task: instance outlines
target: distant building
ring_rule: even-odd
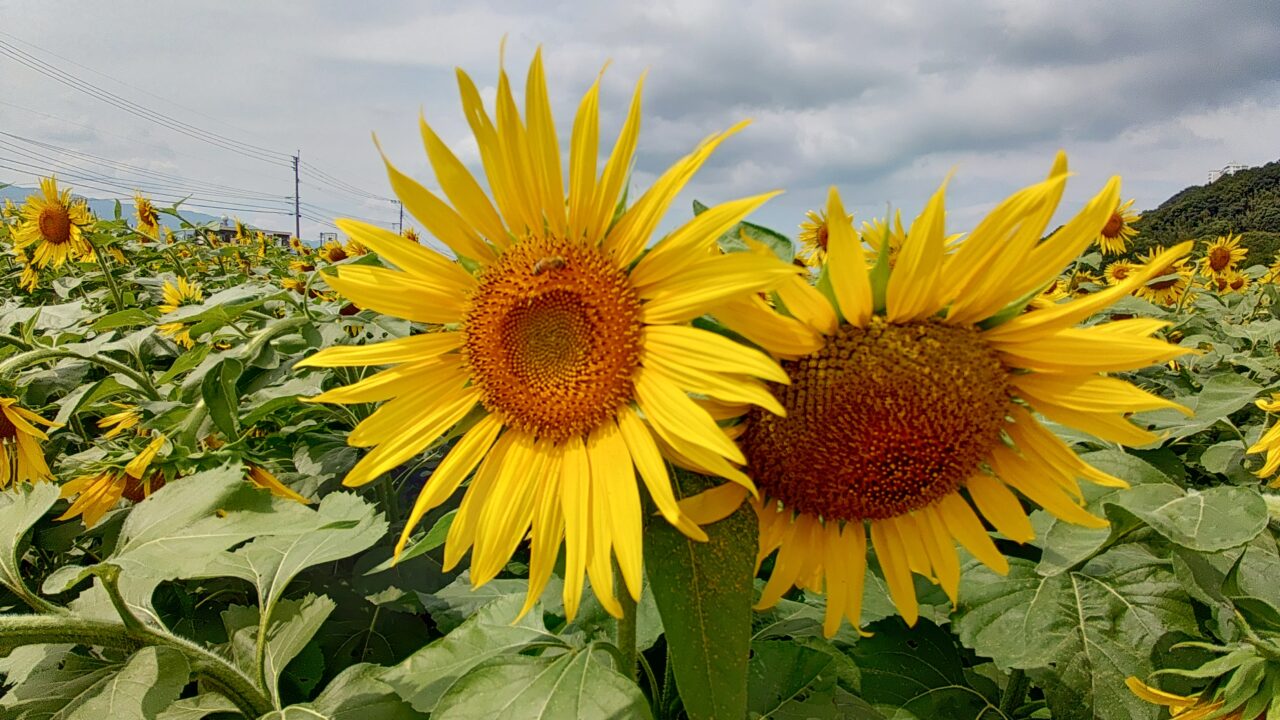
[[[1208,172],[1208,183],[1212,183],[1225,176],[1232,175],[1249,167],[1239,163],[1229,163],[1219,170]]]
[[[338,234],[334,232],[320,232],[319,235],[321,244],[331,241],[337,242],[338,238]]]
[[[243,225],[246,231],[251,237],[253,233],[260,232],[266,236],[268,240],[280,246],[286,246],[293,234],[288,231],[274,231]],[[223,215],[219,227],[212,231],[222,243],[233,243],[236,235],[236,224],[229,218]]]

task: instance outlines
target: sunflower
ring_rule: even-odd
[[[137,221],[137,230],[146,238],[156,238],[159,231],[159,218],[158,213],[151,201],[139,192],[135,192],[134,199],[135,214]]]
[[[175,236],[172,230],[168,227],[163,227],[162,229],[165,243],[171,245],[175,243]]]
[[[92,253],[92,249],[85,235],[84,228],[93,221],[84,200],[72,200],[70,189],[59,190],[54,176],[40,180],[41,193],[29,196],[21,211],[21,221],[13,236],[15,248],[21,250],[30,245],[35,245],[31,263],[38,269],[51,265],[56,268],[61,266],[69,259],[73,260]]]
[[[833,635],[843,618],[859,622],[869,534],[894,603],[909,624],[919,616],[911,573],[934,579],[955,602],[961,573],[955,543],[997,572],[1007,572],[1007,562],[985,530],[981,516],[1011,541],[1030,542],[1034,531],[1015,491],[1064,521],[1098,528],[1108,524],[1082,507],[1078,478],[1117,488],[1126,483],[1086,464],[1036,416],[1124,444],[1143,445],[1156,436],[1127,422],[1126,412],[1179,406],[1102,373],[1141,367],[1185,354],[1185,350],[1148,336],[1168,323],[1138,319],[1079,329],[1074,324],[1119,300],[1153,273],[1149,268],[1104,291],[1021,314],[1028,301],[1095,238],[1119,192],[1114,178],[1077,216],[1043,242],[1039,241],[1062,196],[1066,175],[1066,156],[1059,155],[1047,180],[1016,193],[996,207],[953,252],[946,252],[943,190],[939,190],[911,226],[893,272],[868,271],[858,237],[849,223],[832,223],[831,251],[820,275],[826,294],[796,279],[778,292],[795,317],[822,337],[818,351],[798,355],[773,341],[790,330],[759,334],[765,347],[781,358],[791,384],[773,387],[786,415],[750,409],[739,439],[761,498],[753,503],[760,518],[759,561],[779,553],[758,607],[772,606],[792,585],[827,593],[824,633]],[[733,510],[746,494],[739,488],[725,484],[683,504],[695,523],[710,522]],[[840,198],[832,188],[827,217],[844,217]],[[1161,255],[1163,263],[1188,252],[1189,243]]]
[[[51,481],[53,477],[47,464],[40,443],[48,439],[47,434],[36,425],[42,425],[53,430],[62,425],[46,420],[33,412],[19,406],[15,398],[0,397],[0,490],[12,483]]]
[[[137,428],[138,431],[145,432],[139,425],[141,418],[141,413],[137,406],[118,403],[114,403],[120,411],[103,417],[97,423],[97,428],[108,430],[103,436],[107,440],[122,434],[131,429]]]
[[[416,229],[410,227],[404,229],[402,236],[406,239],[416,243],[421,243],[420,237]]]
[[[237,245],[247,245],[250,241],[248,229],[238,218],[234,220],[234,240]]]
[[[1137,234],[1137,230],[1132,227],[1133,223],[1140,219],[1140,215],[1131,209],[1135,200],[1131,199],[1121,204],[1117,203],[1116,208],[1110,215],[1096,237],[1096,243],[1104,254],[1120,254],[1125,252],[1128,242]]]
[[[315,265],[308,259],[297,259],[289,262],[288,267],[289,271],[295,273],[305,273],[313,271],[315,269]]]
[[[347,257],[356,257],[368,254],[369,250],[361,243],[355,240],[350,240],[342,247]]]
[[[263,466],[248,462],[247,480],[256,486],[268,490],[275,496],[305,504],[311,504],[310,500],[285,485],[272,473]]]
[[[106,467],[94,473],[80,476],[66,483],[62,488],[61,495],[64,499],[77,496],[65,513],[56,519],[62,521],[80,516],[86,528],[91,528],[124,497],[137,503],[164,485],[164,474],[158,471],[149,473],[150,466],[167,441],[163,434],[156,434],[145,448],[134,456],[124,468]]]
[[[1183,696],[1150,687],[1137,678],[1130,675],[1124,683],[1134,695],[1146,702],[1168,708],[1171,718],[1179,720],[1202,720],[1213,717],[1217,720],[1245,720],[1242,710],[1223,715],[1216,714],[1223,704],[1221,701],[1202,703],[1199,695]]]
[[[1139,269],[1138,265],[1129,261],[1117,260],[1108,265],[1104,271],[1104,275],[1106,282],[1110,285],[1115,285],[1125,281],[1128,277]]]
[[[348,256],[341,243],[336,240],[331,240],[324,243],[321,247],[319,252],[323,257],[331,263],[336,263],[346,259]]]
[[[1242,292],[1249,286],[1250,278],[1237,270],[1232,269],[1222,273],[1212,275],[1209,279],[1213,286],[1219,293],[1226,294],[1236,292]]]
[[[1141,257],[1144,273],[1151,271],[1147,276],[1154,279],[1138,287],[1135,292],[1136,295],[1153,303],[1167,306],[1177,304],[1189,289],[1192,273],[1191,269],[1186,267],[1187,260],[1186,256],[1176,256],[1165,253],[1158,253],[1153,249]]]
[[[5,219],[18,217],[20,213],[17,207],[13,202],[12,199],[6,198],[2,207],[0,207],[0,218]]]
[[[424,514],[445,501],[475,469],[446,542],[445,565],[453,568],[470,549],[472,584],[482,585],[497,575],[526,536],[532,543],[526,612],[542,593],[564,543],[564,605],[569,616],[576,615],[586,574],[605,609],[619,615],[612,573],[613,555],[630,596],[639,597],[642,568],[642,510],[637,473],[663,517],[694,538],[707,537],[679,511],[660,447],[690,458],[753,491],[749,478],[729,463],[745,459],[708,411],[687,393],[780,409],[759,377],[784,383],[786,377],[765,354],[688,324],[720,301],[753,296],[802,271],[798,267],[748,253],[720,254],[715,241],[773,193],[711,207],[645,250],[668,205],[719,144],[741,126],[713,136],[665,172],[631,207],[618,208],[639,133],[640,86],[610,157],[597,176],[599,80],[586,92],[573,127],[567,172],[563,171],[539,50],[528,72],[526,111],[521,119],[505,69],[499,72],[496,124],[483,106],[476,85],[460,70],[457,79],[494,202],[424,120],[419,121],[429,161],[452,207],[386,162],[392,188],[421,225],[459,256],[458,262],[376,226],[338,219],[339,227],[399,270],[344,264],[325,280],[359,308],[444,327],[435,331],[371,345],[329,348],[299,363],[307,367],[395,365],[352,386],[327,391],[313,401],[348,403],[388,401],[349,435],[350,445],[374,448],[345,476],[345,485],[362,486],[448,436],[459,438],[421,491],[397,546],[397,555]]]
[[[162,293],[164,301],[158,308],[165,314],[173,313],[181,307],[198,304],[204,300],[203,292],[199,282],[192,282],[179,276],[176,283],[166,280],[162,288]],[[182,347],[189,348],[193,347],[194,341],[184,323],[180,322],[161,323],[158,328],[164,335],[172,337]]]
[[[828,224],[825,212],[808,211],[806,214],[807,220],[801,223],[798,239],[801,244],[801,248],[797,255],[805,265],[812,267],[818,267],[825,261],[828,243]]]
[[[1267,478],[1275,475],[1280,468],[1280,423],[1272,427],[1261,436],[1258,441],[1248,448],[1247,453],[1265,453],[1265,461],[1263,467],[1254,473],[1261,478]],[[1270,400],[1259,400],[1255,401],[1256,406],[1267,413],[1275,413],[1280,412],[1280,393],[1272,393]],[[1274,487],[1280,487],[1280,478],[1269,486]]]
[[[281,281],[281,286],[285,289],[301,294],[305,293],[306,283],[304,280],[297,278],[283,278]]]
[[[1212,242],[1206,242],[1205,254],[1200,263],[1201,274],[1206,276],[1226,274],[1236,269],[1247,255],[1248,249],[1240,246],[1240,239],[1238,235],[1229,234],[1225,236],[1220,236]]]

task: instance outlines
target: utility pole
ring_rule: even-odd
[[[402,201],[397,201],[399,208],[399,219],[397,231],[402,235],[404,231],[403,222],[404,210]]]
[[[294,197],[295,213],[295,237],[301,240],[300,223],[300,195],[299,166],[300,150],[292,157],[295,185],[295,193]]]

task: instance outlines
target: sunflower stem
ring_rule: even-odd
[[[634,682],[637,678],[637,628],[636,624],[637,606],[628,589],[619,569],[615,564],[614,571],[615,583],[620,590],[618,597],[622,610],[622,617],[618,617],[615,644],[620,651],[618,671]]]
[[[105,254],[105,250],[95,244],[94,249],[95,260],[103,274],[114,302],[117,311],[122,311],[124,307],[123,299],[114,277],[111,272],[106,260]]]
[[[45,360],[71,358],[90,361],[133,380],[150,400],[159,400],[161,395],[146,375],[110,358],[100,355],[85,356],[59,348],[38,348],[11,357],[0,365],[0,376],[8,376],[25,367]]]
[[[1023,705],[1025,697],[1030,685],[1030,681],[1026,674],[1025,670],[1014,668],[1011,672],[1007,683],[1000,699],[999,711],[1006,717],[1012,717],[1015,711]]]

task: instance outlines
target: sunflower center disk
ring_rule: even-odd
[[[641,304],[625,273],[596,249],[553,238],[524,240],[505,252],[499,261],[485,271],[465,317],[465,356],[485,408],[502,416],[508,425],[553,442],[586,434],[611,417],[634,396],[632,380],[641,358]]]
[[[70,228],[71,224],[68,211],[61,206],[43,208],[38,217],[38,227],[45,241],[55,244],[62,244],[70,241]]]
[[[763,492],[793,510],[831,519],[851,521],[883,519],[924,507],[956,489],[979,467],[999,438],[1009,404],[1009,373],[975,329],[931,321],[891,325],[877,316],[867,328],[841,326],[821,350],[805,358],[783,364],[793,384],[772,389],[788,413],[785,419],[756,408],[741,442],[751,474]]]
[[[1113,239],[1119,236],[1124,226],[1124,218],[1118,213],[1113,213],[1108,220],[1101,233],[1104,237]]]
[[[1227,268],[1231,262],[1231,252],[1225,248],[1221,247],[1215,247],[1210,249],[1208,256],[1208,262],[1213,272],[1220,272]]]

